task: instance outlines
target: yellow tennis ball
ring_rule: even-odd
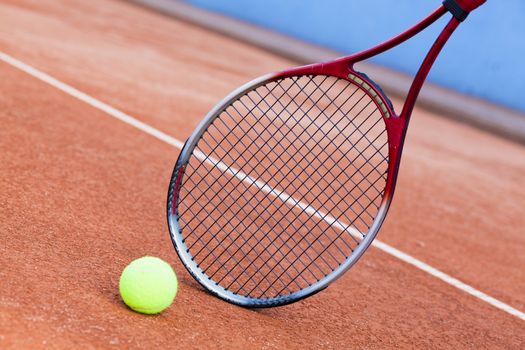
[[[119,287],[120,294],[125,304],[135,311],[146,314],[156,314],[161,312],[171,305],[176,295],[178,287],[178,281],[175,273],[168,263],[156,257],[146,256],[133,261],[124,269],[120,278]]]

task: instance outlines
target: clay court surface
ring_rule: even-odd
[[[525,321],[460,290],[376,248],[370,248],[356,266],[322,293],[292,305],[274,309],[250,310],[231,305],[206,294],[181,265],[171,243],[165,219],[165,199],[172,168],[180,150],[10,65],[0,59],[0,322],[0,348],[172,348],[337,349],[422,348],[523,349],[525,345]],[[13,1],[0,2],[0,51],[29,65],[183,142],[211,106],[235,87],[262,74],[295,64],[259,49],[121,1]],[[416,108],[408,135],[396,195],[378,239],[485,293],[521,312],[525,309],[525,147]],[[181,283],[175,304],[160,316],[145,316],[131,312],[117,295],[120,272],[131,260],[146,255],[160,256],[174,266]]]

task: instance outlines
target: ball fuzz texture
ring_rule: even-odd
[[[132,310],[146,314],[156,314],[161,312],[172,304],[177,292],[178,286],[178,281],[175,273],[168,263],[156,257],[146,256],[133,261],[124,269],[120,278],[119,289],[122,299]]]

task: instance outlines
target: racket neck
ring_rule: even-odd
[[[409,120],[415,105],[415,103],[423,85],[435,61],[445,44],[459,25],[460,23],[456,18],[452,18],[440,34],[429,51],[419,69],[414,79],[410,88],[402,111],[400,115],[401,118],[405,119],[405,131],[408,124]]]
[[[419,33],[424,30],[449,11],[443,6],[441,6],[418,23],[395,37],[383,43],[369,49],[348,57],[347,60],[352,64],[363,61],[372,57],[380,54],[394,47],[395,47],[408,40]]]
[[[400,117],[405,120],[405,131],[416,101],[425,80],[436,59],[443,47],[460,23],[456,18],[452,18],[437,38],[420,67],[408,92]],[[369,49],[351,56],[344,58],[343,62],[347,62],[352,70],[354,64],[380,54],[388,50],[401,44],[421,32],[434,23],[449,11],[446,7],[442,5],[418,23],[397,36],[381,44]],[[405,136],[401,135],[402,139]]]

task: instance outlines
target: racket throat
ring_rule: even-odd
[[[410,88],[401,114],[401,118],[405,119],[407,126],[415,104],[415,103],[423,85],[433,65],[444,46],[460,23],[456,18],[452,18],[440,34],[429,51],[419,69]]]

